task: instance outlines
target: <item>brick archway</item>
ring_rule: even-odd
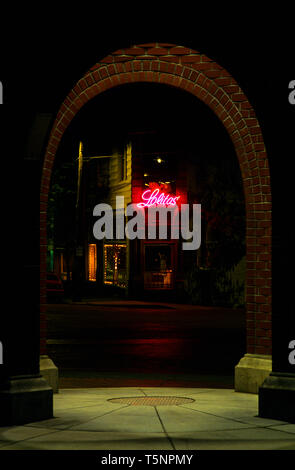
[[[203,54],[185,47],[166,43],[147,43],[133,46],[129,48],[118,50],[98,62],[79,80],[62,103],[52,128],[45,155],[41,182],[40,231],[41,266],[41,354],[46,354],[46,288],[45,284],[46,272],[46,221],[47,201],[52,167],[57,149],[64,133],[71,121],[85,103],[95,96],[113,87],[127,83],[144,82],[160,83],[183,89],[191,93],[210,107],[224,125],[233,143],[239,161],[243,183],[246,208],[246,294],[247,354],[269,356],[271,352],[271,198],[270,179],[268,161],[261,130],[252,106],[236,81],[225,69]]]

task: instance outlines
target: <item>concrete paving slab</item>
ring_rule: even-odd
[[[264,429],[248,428],[247,429],[229,430],[204,432],[178,433],[170,433],[168,434],[171,439],[176,450],[262,450],[295,450],[295,441],[291,434],[276,432],[270,429]]]
[[[253,418],[253,417],[257,416],[257,406],[249,406],[245,407],[239,406],[229,406],[228,404],[222,405],[211,404],[207,404],[200,403],[197,401],[193,403],[180,405],[188,410],[190,409],[196,411],[202,412],[213,415],[213,416],[217,416],[230,419],[240,420],[241,421]]]
[[[288,433],[295,434],[295,424],[290,424],[281,422],[283,423],[280,425],[274,425],[276,426],[271,425],[271,429],[278,430],[282,432],[286,432]],[[270,421],[272,420],[267,420]]]
[[[173,408],[158,406],[157,408],[160,418],[167,433],[174,432],[188,432],[207,431],[218,430],[239,429],[248,428],[249,425],[233,420],[194,410],[185,408],[182,406],[178,406]]]
[[[257,416],[258,402],[257,395],[237,393],[233,390],[223,389],[168,388],[117,387],[108,389],[84,389],[63,390],[54,396],[54,418],[21,426],[0,427],[0,450],[117,450],[207,450],[277,450],[295,450],[295,425],[285,422],[260,418]],[[127,404],[109,402],[110,398],[133,397],[158,397],[163,401],[163,397],[180,397],[193,398],[195,402],[178,405],[154,405],[138,406],[139,401]],[[144,403],[149,403],[145,398]]]
[[[37,436],[49,436],[50,432],[51,433],[56,431],[49,429],[45,426],[42,428],[22,426],[13,426],[9,427],[0,427],[0,449],[4,448],[16,442],[21,442],[25,440],[29,440]]]
[[[169,439],[162,433],[140,433],[100,432],[68,431],[59,431],[43,437],[42,436],[16,443],[12,445],[2,447],[1,450],[173,450],[173,447]]]
[[[115,410],[102,416],[82,424],[74,426],[70,429],[80,431],[78,430],[104,432],[106,431],[132,433],[159,433],[164,431],[154,407],[148,406],[125,406],[118,410]]]
[[[78,408],[72,408],[64,410],[55,411],[54,418],[31,424],[26,426],[30,426],[42,428],[46,427],[52,429],[66,429],[76,425],[82,424],[87,422],[98,418],[118,409],[123,405],[104,403],[103,404]]]
[[[198,394],[200,399],[205,400],[211,401],[216,400],[221,400],[223,402],[228,400],[232,402],[240,402],[238,403],[245,402],[258,402],[258,395],[256,394],[240,392],[237,392],[233,389],[208,389],[203,391],[205,393],[194,392]]]

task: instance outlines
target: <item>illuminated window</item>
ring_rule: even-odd
[[[96,281],[97,258],[97,248],[96,244],[89,244],[88,249],[88,280],[91,281]]]
[[[104,283],[108,284],[116,285],[124,288],[127,284],[127,280],[126,257],[126,244],[104,244]]]
[[[121,158],[121,180],[126,180],[127,178],[127,169],[128,161],[131,161],[131,157],[132,147],[130,142],[124,147],[123,152]]]

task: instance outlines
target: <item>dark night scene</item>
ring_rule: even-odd
[[[76,38],[67,50],[44,40],[42,55],[30,44],[20,62],[26,69],[21,86],[28,92],[20,97],[15,86],[16,76],[1,75],[0,110],[5,123],[5,140],[19,148],[17,152],[24,159],[22,178],[25,187],[21,195],[23,211],[22,238],[17,241],[25,261],[21,296],[13,274],[13,296],[19,306],[9,310],[7,326],[0,329],[0,450],[11,452],[2,455],[36,455],[40,453],[14,453],[13,450],[68,451],[79,460],[81,451],[96,451],[88,456],[95,465],[123,465],[136,468],[145,465],[198,464],[198,451],[295,450],[295,345],[291,211],[293,197],[290,162],[294,152],[295,77],[288,38],[274,38],[265,25],[264,40],[254,28],[252,36],[237,43],[225,36],[216,41],[197,33],[188,39],[163,34],[127,39],[105,36]],[[281,58],[281,69],[273,67],[274,56]]]

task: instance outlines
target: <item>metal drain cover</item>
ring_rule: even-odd
[[[167,405],[165,406],[177,405],[194,402],[196,400],[189,398],[169,396],[155,396],[151,397],[143,396],[138,397],[128,397],[114,398],[107,400],[113,403],[118,403],[125,404],[133,406],[152,406]]]

